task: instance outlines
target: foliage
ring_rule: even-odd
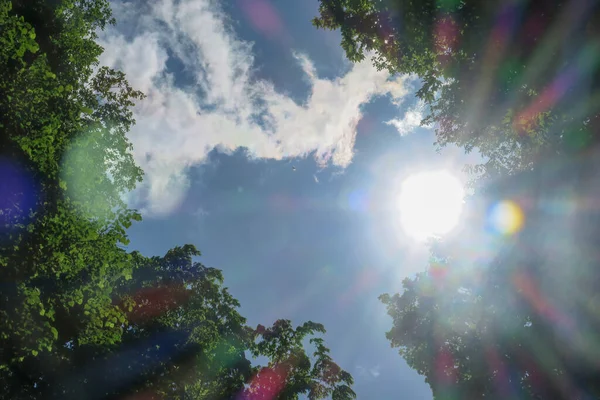
[[[167,329],[188,331],[189,342],[198,345],[196,360],[189,362],[183,372],[187,376],[183,379],[162,379],[162,394],[170,398],[219,399],[240,398],[248,400],[273,399],[298,399],[301,394],[308,395],[310,399],[323,399],[332,395],[337,399],[354,399],[354,393],[350,388],[352,377],[333,362],[321,338],[314,335],[326,332],[322,325],[308,321],[294,330],[289,320],[277,320],[270,329],[260,325],[255,329],[247,328],[245,319],[236,311],[239,304],[222,285],[223,277],[220,271],[191,261],[191,255],[200,255],[194,247],[188,245],[171,250],[163,259],[154,258],[151,264],[158,265],[159,276],[150,282],[139,279],[142,288],[148,288],[154,293],[167,289],[175,292],[162,298],[170,302],[177,298],[177,304],[150,304],[134,296],[135,303],[144,305],[136,311],[133,320],[152,320],[152,331]],[[307,354],[302,341],[309,339],[316,347],[313,361]],[[144,317],[146,308],[155,313],[158,308],[169,309],[156,319]],[[252,366],[246,355],[269,360],[266,366]],[[148,266],[137,271],[137,276],[142,277],[148,272]],[[140,331],[139,325],[130,330],[138,335]],[[143,334],[148,335],[148,327]]]
[[[356,397],[350,386],[353,382],[352,376],[338,366],[329,355],[329,349],[325,347],[323,339],[318,337],[313,337],[308,340],[315,348],[314,355],[314,361],[311,366],[310,357],[306,354],[303,343],[306,338],[317,333],[325,333],[324,326],[309,321],[293,330],[290,320],[278,320],[270,329],[259,325],[255,331],[258,340],[251,349],[254,357],[264,356],[270,359],[269,365],[258,370],[251,384],[242,397],[249,400],[276,399],[298,399],[300,394],[305,394],[310,399],[318,399],[331,398],[335,400],[352,399]],[[279,393],[272,390],[280,386]],[[264,390],[265,386],[272,389]]]
[[[322,399],[332,395],[334,399],[352,399],[356,397],[350,387],[353,378],[333,362],[321,338],[314,335],[325,332],[323,325],[308,322],[294,329],[289,320],[278,320],[270,329],[260,325],[255,329],[249,328],[237,310],[239,304],[222,285],[223,277],[221,271],[206,267],[191,258],[200,254],[192,245],[172,249],[163,257],[146,258],[137,252],[132,253],[123,274],[130,274],[116,285],[109,303],[115,312],[98,317],[103,334],[116,333],[110,340],[89,340],[80,330],[71,328],[66,322],[76,324],[80,317],[73,309],[90,310],[85,307],[69,306],[70,314],[54,332],[61,335],[54,342],[67,344],[30,358],[33,362],[26,362],[3,377],[12,396],[42,398],[98,398],[119,397],[141,393],[147,398],[196,399],[297,399],[302,393],[313,399]],[[314,362],[306,353],[302,342],[307,338],[315,345]],[[268,365],[260,366],[252,365],[247,355],[266,358]]]
[[[15,363],[26,363],[42,352],[52,353],[77,331],[80,343],[112,344],[119,341],[122,332],[118,326],[106,327],[106,320],[125,318],[123,313],[112,305],[112,287],[123,278],[131,259],[118,245],[128,243],[125,229],[141,217],[136,212],[125,208],[120,195],[141,179],[141,171],[134,163],[125,134],[133,122],[130,106],[143,96],[130,88],[121,73],[103,68],[96,71],[97,58],[103,49],[94,42],[95,30],[110,20],[110,12],[105,1],[61,2],[30,1],[24,2],[2,0],[0,4],[0,138],[0,156],[7,179],[3,181],[2,226],[0,230],[0,261],[2,290],[0,339],[2,351],[1,369],[6,370]],[[85,162],[69,162],[83,147]]]
[[[573,1],[548,2],[543,0],[515,2],[486,2],[475,0],[429,0],[417,1],[395,0],[320,0],[319,16],[312,21],[317,28],[341,30],[343,48],[351,61],[358,62],[369,56],[376,67],[395,73],[416,75],[422,84],[416,95],[428,106],[429,111],[423,122],[435,125],[437,145],[455,144],[469,152],[476,148],[486,160],[483,164],[471,167],[471,172],[488,177],[496,177],[530,169],[541,159],[577,153],[597,139],[592,133],[597,123],[597,100],[593,94],[599,85],[597,64],[600,54],[596,45],[598,32],[594,27],[600,13],[597,6],[588,7]]]

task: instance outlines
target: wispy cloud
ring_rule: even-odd
[[[377,365],[376,366],[370,369],[369,370],[369,371],[374,378],[375,378],[379,377],[380,373],[380,367],[381,366]]]
[[[358,375],[367,378],[371,379],[375,379],[379,377],[381,373],[380,372],[380,366],[378,365],[368,368],[365,367],[357,364],[356,369]]]
[[[404,136],[414,131],[414,129],[420,126],[424,116],[424,103],[418,102],[414,107],[407,109],[404,115],[401,119],[392,119],[385,122],[387,125],[391,125],[395,127],[398,131],[401,136]],[[428,125],[423,127],[428,128]]]
[[[343,77],[333,80],[319,78],[311,60],[305,55],[295,55],[299,63],[308,78],[312,88],[306,103],[298,104],[291,98],[276,91],[271,82],[253,79],[252,72],[256,67],[251,44],[237,38],[226,22],[227,18],[212,0],[155,0],[140,6],[134,2],[113,2],[120,25],[108,31],[101,38],[105,51],[100,63],[124,70],[132,84],[147,94],[147,98],[135,108],[137,124],[130,133],[136,160],[146,172],[144,186],[133,196],[147,214],[165,214],[174,210],[182,200],[189,185],[186,170],[191,166],[203,163],[212,149],[229,152],[242,147],[247,149],[248,157],[274,159],[313,155],[319,164],[346,167],[352,160],[357,125],[361,117],[361,106],[377,95],[389,95],[395,102],[408,92],[401,78],[390,79],[388,73],[374,69],[369,60],[355,65]],[[167,66],[170,55],[177,57],[191,77],[189,86],[176,85],[176,78]]]
[[[192,216],[198,218],[196,219],[201,219],[209,215],[209,212],[204,208],[200,206],[192,213]]]

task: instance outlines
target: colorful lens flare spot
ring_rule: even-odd
[[[285,386],[285,382],[287,377],[287,372],[282,366],[277,365],[271,368],[265,367],[260,370],[260,371],[252,380],[249,386],[238,399],[241,400],[272,400],[276,399]]]
[[[284,31],[284,25],[276,10],[269,1],[263,0],[241,0],[239,3],[246,16],[256,30],[269,37],[274,38],[281,37]]]
[[[0,231],[8,228],[16,222],[23,223],[22,218],[27,218],[30,213],[35,209],[39,188],[29,172],[24,167],[13,161],[0,157]]]
[[[363,211],[361,212],[367,211],[368,207],[368,200],[367,195],[365,191],[358,189],[360,190],[355,190],[350,193],[348,197],[348,204],[350,208],[354,211]]]
[[[501,201],[493,206],[491,210],[490,209],[489,222],[495,231],[504,235],[510,235],[516,233],[522,228],[524,221],[524,215],[520,207],[515,202],[509,201]]]

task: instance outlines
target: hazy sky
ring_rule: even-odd
[[[144,184],[128,200],[143,211],[144,221],[131,229],[132,246],[147,255],[162,254],[172,246],[193,243],[203,252],[202,263],[224,270],[226,284],[243,305],[241,311],[251,325],[272,323],[277,318],[291,318],[296,325],[308,319],[326,324],[326,338],[335,360],[355,377],[358,399],[431,399],[431,392],[421,376],[410,370],[384,337],[392,322],[377,299],[379,293],[400,291],[402,278],[426,267],[427,249],[401,232],[396,201],[401,180],[417,171],[445,168],[458,175],[466,159],[457,148],[436,153],[433,131],[418,126],[422,109],[414,97],[416,82],[406,77],[391,77],[374,69],[368,62],[351,66],[342,54],[339,32],[317,31],[309,22],[317,12],[317,0],[244,0],[219,2],[206,0],[157,0],[112,2],[118,25],[100,36],[106,50],[101,63],[125,70],[130,82],[149,96],[136,109],[137,124],[130,134],[136,159],[146,173]]]

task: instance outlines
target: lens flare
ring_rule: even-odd
[[[102,219],[110,216],[112,212],[113,202],[120,197],[112,183],[106,156],[107,151],[103,144],[106,140],[103,136],[103,132],[99,130],[93,130],[83,134],[74,140],[66,151],[62,161],[60,179],[64,182],[66,195],[76,204],[80,213],[87,218]]]
[[[489,215],[489,221],[493,229],[497,232],[504,235],[511,235],[517,232],[522,228],[524,221],[524,215],[519,205],[512,201],[501,201],[493,206]]]
[[[37,199],[39,194],[39,188],[37,183],[33,178],[31,173],[23,166],[16,162],[5,158],[0,157],[0,233],[11,228],[16,222],[23,223],[29,220],[29,216],[31,212],[35,211]]]

